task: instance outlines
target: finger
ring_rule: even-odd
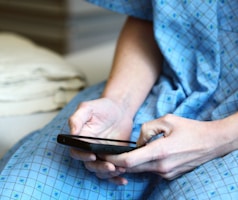
[[[114,176],[109,175],[111,174],[105,173],[96,173],[96,176],[101,179],[109,179],[113,177]]]
[[[124,177],[116,176],[112,177],[111,175],[107,174],[101,174],[99,173],[95,175],[97,176],[97,177],[101,179],[107,179],[108,181],[113,183],[117,185],[124,185],[128,184],[128,183],[127,179],[123,178]]]
[[[84,124],[90,120],[92,116],[92,109],[89,108],[86,103],[81,103],[78,107],[78,108],[74,114],[70,117],[68,123],[69,123],[70,131],[71,133],[75,135],[75,134],[79,134]]]
[[[168,180],[172,180],[179,177],[180,176],[189,170],[184,171],[184,168],[180,166],[174,167],[170,167],[164,163],[163,164],[163,160],[158,161],[158,160],[154,161],[153,161],[141,164],[131,168],[127,168],[126,171],[128,173],[138,173],[147,172],[151,172],[155,173],[161,177],[166,179]]]
[[[167,170],[161,166],[160,165],[160,161],[156,160],[158,161],[153,161],[141,164],[142,165],[138,165],[134,167],[128,168],[126,170],[127,173],[136,173],[147,172],[151,172],[161,175],[170,174],[168,173],[172,172]]]
[[[165,137],[169,136],[171,134],[172,130],[172,125],[167,122],[164,117],[157,119],[146,123],[142,125],[141,130],[140,136],[137,142],[137,145],[140,146],[141,146],[148,142],[152,137],[162,133],[164,136]]]
[[[115,172],[100,173],[96,173],[97,176],[102,179],[107,179],[119,176],[120,175],[121,175],[126,172],[126,169],[123,169],[123,171],[119,170],[113,171]]]
[[[153,130],[141,130],[141,132],[139,138],[137,142],[137,146],[139,147],[144,145],[153,137],[157,135],[157,133]]]
[[[105,161],[97,160],[92,162],[90,161],[91,162],[86,162],[84,163],[86,168],[90,171],[92,172],[99,173],[99,174],[106,173],[108,174],[112,172],[115,172],[116,169],[115,166],[111,163]]]
[[[126,171],[128,173],[135,173],[150,172],[154,173],[164,178],[168,179],[172,176],[172,172],[167,171],[163,171],[158,164],[158,161],[152,161],[150,162],[144,163],[131,168],[127,168]]]
[[[128,180],[122,177],[118,176],[119,177],[114,177],[110,179],[108,179],[109,181],[117,185],[127,185],[128,184]]]
[[[167,139],[165,138],[161,138],[157,140],[150,143],[149,144],[132,151],[118,155],[109,155],[105,156],[105,159],[109,162],[113,163],[114,165],[126,168],[136,167],[134,166],[140,165],[144,163],[160,159],[164,159],[162,158],[166,157],[166,142],[163,142]]]
[[[86,162],[91,161],[95,161],[97,158],[95,154],[87,152],[80,151],[73,148],[72,149],[71,147],[70,152],[71,157],[77,160],[85,161]]]
[[[154,172],[159,173],[158,168],[158,167],[155,161],[151,161],[151,162],[144,163],[140,165],[134,166],[136,167],[127,168],[126,171],[128,173],[134,173],[149,172]]]
[[[125,171],[128,173],[136,173],[151,172],[156,174],[165,179],[170,180],[174,180],[172,179],[176,178],[182,174],[177,174],[173,171],[163,172],[165,171],[160,171],[159,167],[158,169],[157,167],[158,167],[156,163],[156,161],[154,161],[152,162],[144,163],[144,164],[137,166],[136,166],[132,168],[129,168]]]

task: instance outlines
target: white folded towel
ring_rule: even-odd
[[[86,86],[85,78],[82,73],[76,67],[69,64],[59,55],[45,48],[36,45],[28,39],[18,35],[10,33],[0,33],[0,116],[4,116],[26,114],[43,111],[48,111],[61,108],[81,89]]]

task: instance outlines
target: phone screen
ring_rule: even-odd
[[[57,142],[62,144],[81,149],[82,150],[100,154],[118,154],[128,152],[133,150],[137,148],[136,146],[136,142],[129,141],[119,140],[104,138],[100,138],[84,136],[71,135],[67,134],[59,134],[57,138]]]

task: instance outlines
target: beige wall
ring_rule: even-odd
[[[50,0],[52,1],[44,0],[37,1],[27,0],[12,0],[10,1],[0,0],[0,31],[10,31],[22,34],[33,40],[39,44],[43,45],[63,54],[84,49],[111,40],[115,40],[123,23],[125,16],[120,15],[103,9],[90,4],[82,0]]]

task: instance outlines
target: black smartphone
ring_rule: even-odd
[[[136,142],[121,140],[110,139],[104,138],[91,137],[74,135],[64,134],[59,134],[57,137],[57,142],[61,144],[67,145],[73,147],[98,154],[119,154],[131,151],[137,148],[136,146]],[[123,145],[118,145],[118,143],[120,143]]]

